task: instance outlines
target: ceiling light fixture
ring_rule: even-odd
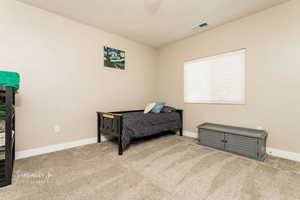
[[[159,9],[161,5],[162,1],[163,0],[144,0],[144,2],[145,10],[150,14],[155,14]]]

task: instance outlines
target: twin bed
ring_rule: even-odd
[[[150,113],[144,114],[142,110],[130,110],[132,111],[108,112],[110,113],[102,112],[97,112],[97,117],[98,143],[102,142],[101,141],[101,135],[107,136],[114,137],[118,139],[118,151],[119,155],[122,155],[124,150],[130,143],[132,139],[155,135],[163,132],[170,131],[176,132],[179,131],[181,137],[182,136],[182,132],[183,110],[175,110],[174,112],[156,113]]]

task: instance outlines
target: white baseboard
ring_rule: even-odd
[[[21,159],[39,155],[57,151],[63,150],[80,146],[84,145],[97,143],[97,138],[95,137],[93,138],[89,138],[76,141],[69,142],[65,143],[47,146],[23,151],[16,152],[16,159]],[[102,138],[104,142],[105,139],[106,138]]]
[[[199,135],[195,132],[185,131],[183,131],[183,136],[192,137],[193,138],[197,138],[198,136]]]
[[[277,157],[283,158],[286,159],[295,161],[299,161],[300,163],[300,153],[297,153],[285,151],[282,150],[269,147],[267,147],[267,154]],[[188,137],[197,138],[198,136],[199,135],[195,132],[185,131],[183,131],[183,135]]]
[[[277,149],[267,147],[267,154],[278,157],[286,159],[300,162],[300,154],[298,153],[290,152]]]
[[[97,143],[97,138],[95,137],[93,138],[89,138],[71,142],[53,145],[22,151],[16,152],[16,159],[21,159],[53,152],[72,148],[84,145]],[[300,154],[298,153],[290,152],[277,149],[273,148],[267,147],[267,153],[270,155],[300,162]],[[193,138],[197,138],[199,134],[195,133],[197,132],[183,131],[183,136],[191,137]],[[107,140],[103,137],[102,138],[102,142],[103,141]]]

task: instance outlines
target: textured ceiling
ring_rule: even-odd
[[[17,0],[25,3],[44,9],[75,20],[97,27],[105,31],[118,34],[127,38],[144,43],[153,47],[158,47],[163,45],[186,37],[202,31],[210,29],[223,24],[252,14],[289,0],[196,0],[184,0],[186,1],[165,0],[87,0]],[[204,22],[206,22],[210,25],[202,29],[192,29],[193,26]]]

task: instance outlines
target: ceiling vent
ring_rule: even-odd
[[[192,29],[196,29],[203,28],[209,25],[205,22],[206,23],[199,24],[192,27]]]
[[[209,24],[205,23],[203,23],[198,26],[202,28],[207,26]]]

